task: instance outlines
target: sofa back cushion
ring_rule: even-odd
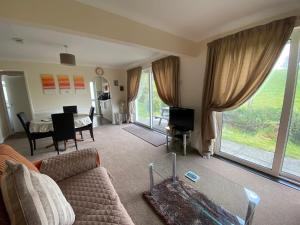
[[[85,149],[55,156],[47,159],[42,160],[40,168],[40,172],[47,175],[57,182],[58,181],[62,180],[87,171],[92,169],[98,167],[100,163],[99,155],[97,149],[89,148],[90,149]]]
[[[47,176],[28,169],[22,164],[15,163],[10,161],[6,161],[7,168],[3,176],[2,175],[1,189],[3,197],[10,219],[12,225],[29,225],[33,224],[40,225],[46,224],[51,225],[69,225],[73,224],[75,220],[75,216],[72,208],[63,195],[60,189],[57,185],[51,178]]]

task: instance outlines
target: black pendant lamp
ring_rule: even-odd
[[[72,66],[75,66],[76,64],[75,55],[67,53],[67,50],[68,46],[66,45],[64,45],[65,49],[65,53],[60,53],[60,60],[61,64]]]

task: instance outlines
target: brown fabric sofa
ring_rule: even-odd
[[[112,225],[116,224],[123,225],[134,225],[130,217],[121,202],[110,180],[110,178],[105,168],[100,166],[100,161],[97,149],[88,149],[77,151],[71,153],[63,154],[40,161],[33,164],[28,161],[9,146],[7,145],[0,145],[0,176],[4,168],[4,162],[7,158],[22,163],[27,166],[42,173],[46,174],[56,181],[60,187],[66,198],[72,206],[76,216],[74,225],[94,225],[98,224],[105,225]],[[0,200],[0,224],[3,225],[10,224],[1,195]]]

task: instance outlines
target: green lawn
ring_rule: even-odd
[[[267,151],[274,152],[275,149],[277,136],[283,101],[287,72],[286,70],[273,70],[262,86],[252,98],[238,109],[224,113],[224,127],[222,133],[222,138],[228,140]],[[286,150],[286,155],[292,158],[300,159],[300,89],[300,74],[298,77],[298,82],[294,104],[292,121],[290,135]]]
[[[270,107],[273,108],[281,109],[282,105],[283,97],[285,88],[287,72],[286,70],[274,70],[268,77],[262,86],[253,97],[253,107],[260,108]],[[300,106],[300,85],[297,85],[296,96],[295,101],[295,105]],[[299,84],[300,82],[300,76],[299,74],[297,83]],[[295,109],[299,112],[300,108]],[[300,75],[300,69],[299,71],[298,75],[299,73]]]

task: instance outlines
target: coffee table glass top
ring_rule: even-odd
[[[154,185],[159,183],[171,177],[175,182],[179,180],[183,181],[186,184],[199,192],[208,198],[214,204],[234,216],[238,222],[237,224],[251,224],[252,219],[256,205],[259,203],[260,199],[257,194],[247,188],[235,183],[224,177],[218,173],[215,172],[203,166],[193,163],[190,168],[188,164],[183,165],[181,162],[176,163],[176,153],[168,153],[162,158],[150,164],[150,171],[152,170]],[[210,210],[208,210],[206,206],[196,201],[196,207],[201,209],[213,222],[212,224],[225,225],[234,223],[219,221],[218,217]],[[199,178],[195,183],[184,175],[189,171],[191,171],[198,174]],[[176,171],[176,179],[173,178],[174,171]],[[180,221],[177,221],[180,225]],[[151,178],[151,171],[150,176]]]

